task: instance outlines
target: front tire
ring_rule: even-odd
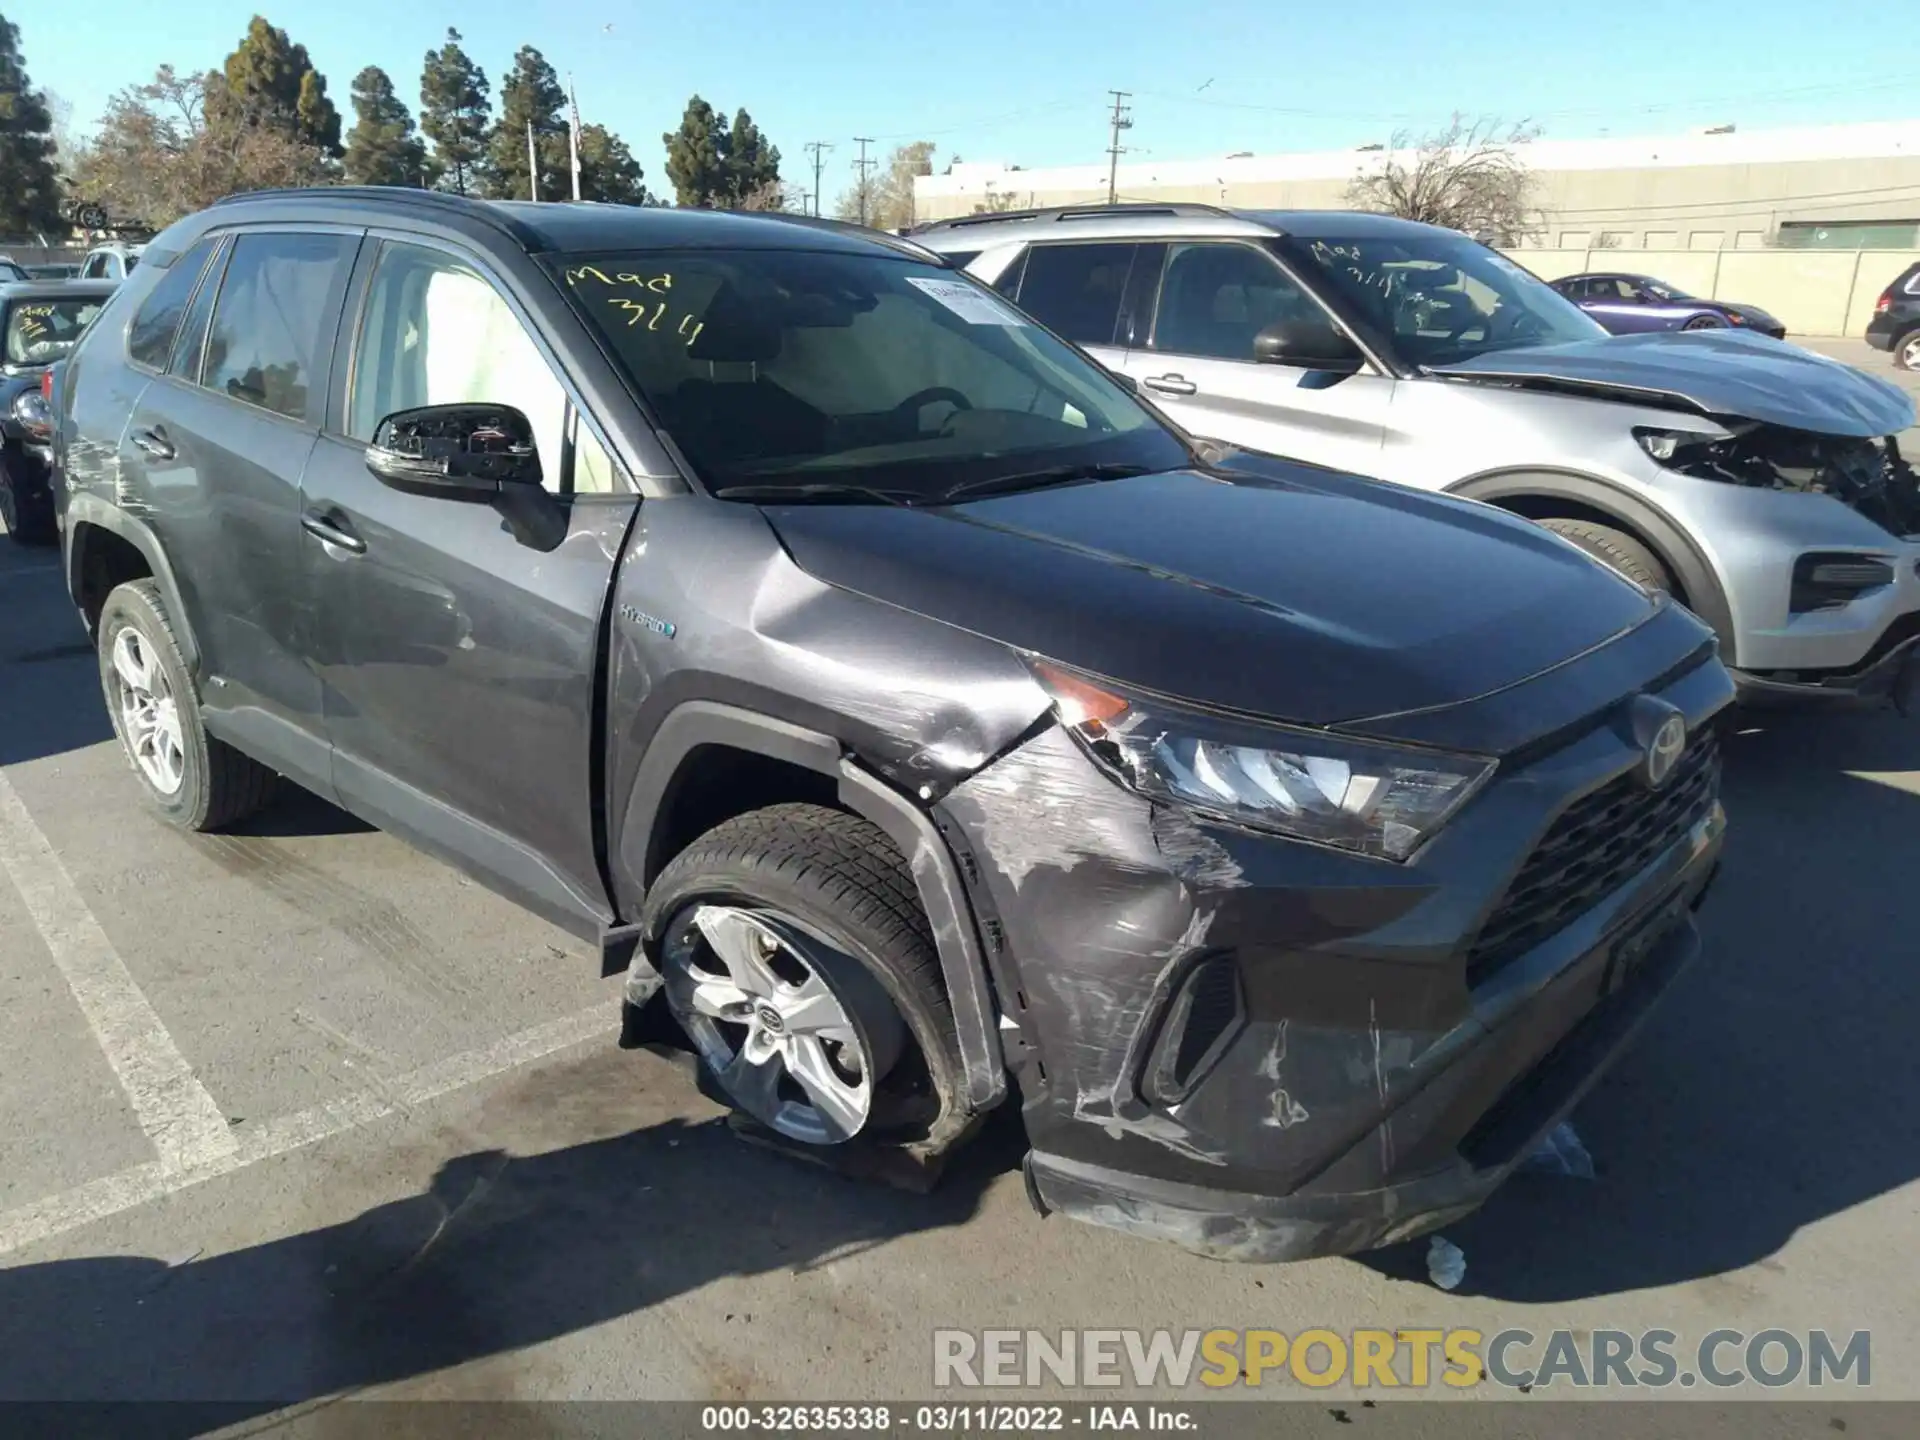
[[[663,977],[666,1003],[700,1057],[706,1083],[725,1101],[793,1143],[827,1147],[858,1139],[885,1145],[939,1147],[964,1125],[962,1071],[951,1008],[940,980],[939,959],[906,862],[885,834],[864,819],[817,805],[783,804],[735,817],[698,839],[670,863],[649,890],[642,919]]]
[[[1681,328],[1687,331],[1711,330],[1725,328],[1725,323],[1710,316],[1701,315],[1688,320]]]
[[[145,579],[121,584],[109,594],[101,610],[96,636],[103,689],[113,726],[150,806],[167,822],[189,831],[211,831],[236,822],[258,811],[270,798],[277,776],[254,760],[206,733],[200,717],[197,694],[155,582]]]
[[[57,537],[52,497],[35,493],[17,484],[13,462],[5,455],[0,453],[0,520],[12,542],[25,546],[42,546],[52,544]]]
[[[1649,591],[1671,595],[1676,591],[1673,581],[1664,564],[1638,539],[1619,530],[1585,521],[1553,518],[1538,522]]]

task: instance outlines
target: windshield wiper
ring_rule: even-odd
[[[798,485],[764,484],[741,484],[722,487],[712,492],[715,498],[763,503],[837,503],[870,501],[899,506],[909,506],[921,497],[912,492],[893,491],[839,482],[812,482]]]
[[[936,493],[929,503],[946,505],[963,496],[975,497],[1038,488],[1053,484],[1086,481],[1116,480],[1151,473],[1152,467],[1138,464],[1067,464],[1030,471],[991,476],[958,484]]]

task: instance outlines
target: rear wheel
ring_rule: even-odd
[[[1666,594],[1674,593],[1674,583],[1664,564],[1637,538],[1616,529],[1581,520],[1550,518],[1538,522],[1648,590]]]
[[[1893,358],[1895,366],[1908,370],[1920,370],[1920,327],[1909,331],[1896,342],[1893,348]]]
[[[149,803],[166,821],[187,830],[208,831],[239,821],[264,806],[278,779],[272,771],[206,733],[201,721],[196,693],[155,581],[144,579],[116,586],[103,604],[96,633],[103,690],[115,730]]]
[[[666,1001],[700,1058],[708,1083],[722,1099],[792,1142],[829,1147],[857,1138],[892,1145],[944,1140],[958,1123],[961,1067],[950,1006],[940,982],[937,955],[906,863],[890,840],[868,821],[824,807],[788,803],[736,817],[702,836],[672,861],[648,892],[645,920],[656,941]]]

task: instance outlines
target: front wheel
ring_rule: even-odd
[[[1539,523],[1649,591],[1672,595],[1675,587],[1665,566],[1658,557],[1635,537],[1615,529],[1586,521],[1550,518]]]
[[[702,836],[672,861],[648,892],[645,915],[669,1008],[697,1051],[708,1083],[727,1102],[791,1142],[826,1147],[858,1138],[890,1145],[939,1144],[958,1130],[963,1087],[951,1008],[940,982],[938,958],[905,861],[886,835],[864,819],[815,805],[782,804],[736,817]]]
[[[50,494],[20,482],[14,460],[0,453],[0,520],[12,542],[22,545],[45,545],[53,543],[57,536],[52,498]]]
[[[210,831],[245,818],[266,804],[277,779],[274,773],[204,731],[192,678],[171,627],[159,589],[151,579],[118,585],[106,598],[96,630],[102,684],[111,720],[147,800],[168,823],[193,831]]]
[[[1713,316],[1700,315],[1688,320],[1681,328],[1688,331],[1695,331],[1725,328],[1724,323]]]

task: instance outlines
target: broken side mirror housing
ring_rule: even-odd
[[[1260,331],[1254,338],[1254,356],[1257,362],[1285,364],[1312,370],[1351,373],[1360,369],[1365,361],[1357,345],[1329,321],[1322,319],[1294,319],[1277,322]]]
[[[482,501],[497,497],[508,487],[539,486],[544,478],[530,422],[524,413],[511,406],[483,404],[446,404],[396,411],[380,421],[364,458],[369,472],[396,488]]]

